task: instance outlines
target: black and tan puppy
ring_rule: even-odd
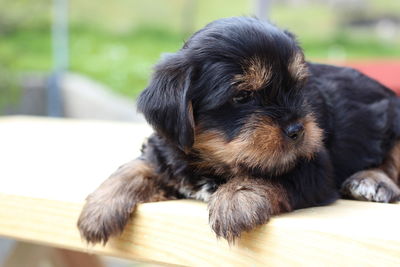
[[[400,102],[394,93],[377,82],[352,69],[305,62],[302,51],[292,34],[281,30],[270,24],[253,18],[238,17],[217,20],[194,34],[177,53],[166,56],[158,63],[149,86],[143,91],[139,99],[139,109],[156,131],[143,146],[141,157],[121,167],[93,193],[88,197],[78,223],[82,236],[90,243],[106,242],[110,236],[121,233],[137,203],[184,198],[194,198],[208,202],[210,224],[215,233],[231,242],[242,233],[268,221],[272,215],[307,207],[329,204],[337,199],[340,193],[347,198],[380,202],[391,202],[399,199],[400,142]]]

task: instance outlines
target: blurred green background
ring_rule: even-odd
[[[120,94],[133,98],[145,87],[150,75],[152,66],[159,58],[161,53],[174,51],[180,48],[184,40],[192,33],[214,19],[239,15],[250,15],[254,13],[254,1],[248,0],[118,0],[110,1],[102,0],[69,0],[69,70],[85,75],[106,85]],[[270,2],[267,14],[272,22],[295,33],[304,49],[307,58],[320,61],[332,60],[337,61],[379,58],[400,58],[400,0],[283,0]],[[20,94],[19,78],[27,73],[50,73],[53,66],[51,40],[52,0],[0,0],[0,113],[4,106],[18,102]]]

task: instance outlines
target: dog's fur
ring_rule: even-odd
[[[193,35],[177,53],[165,56],[157,65],[150,84],[141,94],[138,105],[155,132],[143,146],[141,157],[121,167],[88,198],[78,222],[82,236],[90,243],[107,242],[110,236],[121,233],[137,203],[169,199],[192,198],[208,202],[210,224],[215,233],[231,242],[242,233],[266,222],[273,215],[301,208],[328,204],[336,200],[341,192],[343,197],[380,202],[393,202],[399,198],[400,136],[400,102],[394,93],[377,82],[352,69],[306,62],[302,52],[293,35],[270,24],[253,18],[238,17],[214,21]]]

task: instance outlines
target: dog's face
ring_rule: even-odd
[[[268,23],[251,18],[230,18],[215,21],[193,35],[178,53],[166,56],[156,67],[151,83],[141,95],[139,99],[139,108],[156,131],[185,152],[196,154],[200,159],[199,164],[205,167],[210,166],[219,169],[223,172],[228,169],[235,173],[243,172],[281,174],[290,169],[299,158],[311,158],[321,145],[322,131],[317,125],[302,93],[302,88],[306,81],[308,73],[303,54],[292,35],[282,31]]]

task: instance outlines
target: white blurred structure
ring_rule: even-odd
[[[63,100],[64,116],[70,118],[93,119],[125,121],[145,122],[144,117],[136,112],[136,106],[135,102],[114,93],[107,87],[84,76],[77,74],[67,73],[63,75],[60,81],[60,88]]]

